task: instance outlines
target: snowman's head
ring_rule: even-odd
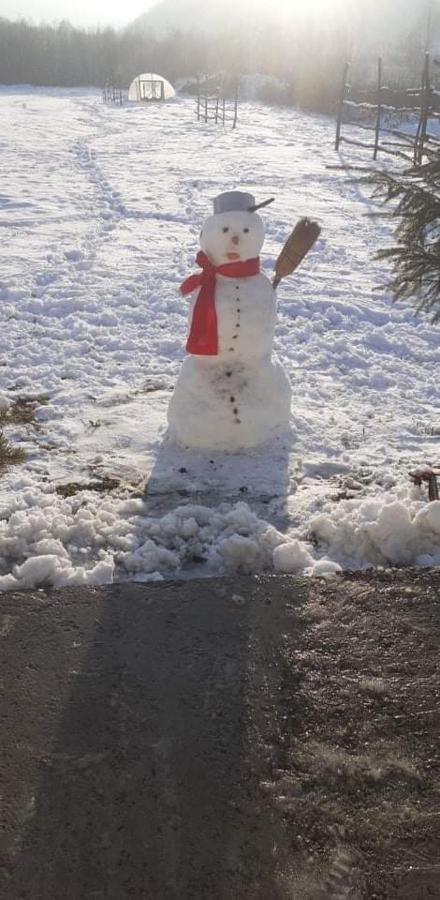
[[[255,213],[243,210],[220,213],[208,218],[203,227],[200,240],[201,247],[212,263],[216,266],[229,263],[248,260],[258,256],[264,241],[264,227],[262,219]]]

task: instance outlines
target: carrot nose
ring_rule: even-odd
[[[237,246],[239,243],[240,239],[238,235],[234,235],[232,238],[232,243]]]

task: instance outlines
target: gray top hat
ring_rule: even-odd
[[[236,211],[242,211],[255,212],[256,210],[268,205],[273,202],[275,198],[271,198],[259,204],[256,204],[254,196],[248,193],[237,191],[229,191],[221,194],[215,198],[213,202],[214,206],[214,214],[218,214]]]

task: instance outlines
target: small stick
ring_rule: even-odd
[[[428,482],[428,494],[429,502],[433,502],[440,499],[439,489],[437,479],[440,475],[440,468],[427,466],[429,467],[409,473],[409,476],[413,481],[416,486],[421,486],[423,482]]]

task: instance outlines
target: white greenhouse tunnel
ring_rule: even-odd
[[[137,76],[130,85],[128,95],[128,100],[134,102],[143,102],[168,100],[174,98],[176,93],[170,82],[163,77],[155,73],[144,73]]]

